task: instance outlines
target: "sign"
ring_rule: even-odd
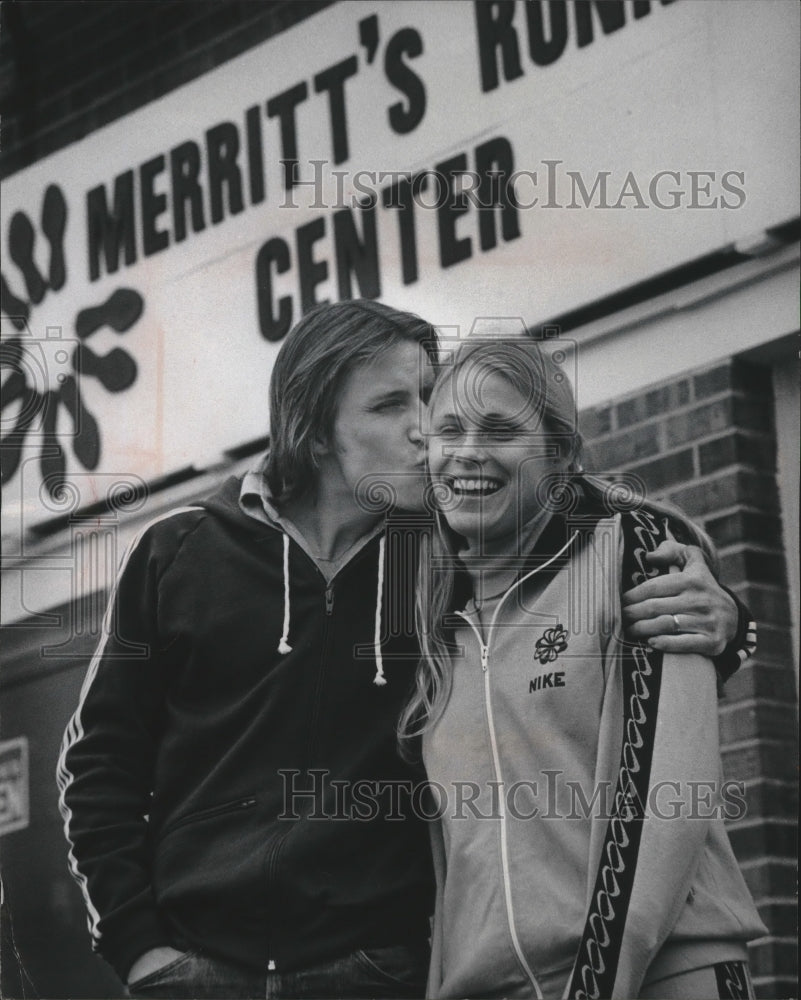
[[[8,179],[3,190],[2,426],[6,531],[17,536],[31,524],[103,498],[129,476],[146,481],[188,466],[206,467],[225,450],[266,434],[269,370],[286,331],[313,304],[355,296],[375,297],[422,314],[439,326],[468,331],[476,317],[513,315],[534,324],[797,215],[797,5],[780,2],[545,2],[460,3],[343,3],[331,7],[230,62]]]
[[[0,742],[0,836],[16,830],[27,828],[29,824],[29,789],[28,744],[27,738],[19,737],[14,739]]]

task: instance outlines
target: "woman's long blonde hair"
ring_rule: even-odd
[[[609,513],[642,506],[681,524],[683,540],[701,547],[711,567],[716,570],[717,558],[709,537],[670,504],[646,499],[643,491],[634,492],[602,478],[585,474],[581,466],[583,443],[578,428],[576,404],[572,388],[559,363],[531,336],[510,339],[467,340],[457,349],[450,364],[441,365],[429,403],[431,409],[443,387],[464,370],[468,406],[480,401],[482,378],[490,373],[504,377],[538,415],[543,433],[557,441],[562,459],[562,472],[548,481],[539,499],[554,511],[566,509],[561,505],[580,494],[600,502]],[[441,510],[436,511],[434,533],[421,539],[416,602],[416,621],[422,654],[416,673],[414,690],[397,724],[400,748],[406,758],[414,757],[417,740],[440,719],[451,693],[453,664],[447,630],[455,610],[455,584],[460,536],[451,530]],[[432,486],[432,497],[436,505],[438,486]]]

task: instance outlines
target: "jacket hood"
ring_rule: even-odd
[[[214,492],[201,501],[199,505],[224,521],[251,530],[259,530],[259,524],[263,530],[266,525],[281,531],[277,512],[265,507],[259,492],[259,472],[254,470],[246,473],[244,477],[231,476]]]
[[[282,537],[283,617],[282,632],[276,650],[282,655],[292,652],[290,637],[292,606],[292,592],[290,570],[290,550],[292,542],[278,512],[269,502],[262,491],[261,466],[246,473],[243,479],[236,477],[229,477],[218,491],[199,504],[222,520],[237,527],[264,535],[265,528],[279,533]],[[376,664],[374,684],[381,686],[386,684],[381,643],[383,625],[386,558],[386,540],[382,531],[378,536],[377,568],[375,594],[373,648]]]

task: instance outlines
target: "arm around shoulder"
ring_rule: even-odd
[[[711,657],[720,680],[725,682],[756,650],[756,625],[748,609],[737,596],[716,579],[702,550],[694,545],[685,545],[670,537],[644,556],[649,571],[664,571],[638,583],[623,594],[623,616],[629,639],[648,642],[652,648],[671,653],[696,653]]]

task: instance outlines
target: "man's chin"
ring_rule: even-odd
[[[426,493],[425,489],[404,491],[398,498],[394,509],[409,513],[433,513],[429,503],[427,503]]]
[[[428,499],[428,485],[426,477],[415,473],[397,474],[382,474],[377,473],[364,477],[359,483],[355,491],[356,504],[362,509],[372,514],[393,514],[399,511],[410,513],[423,513],[430,510],[430,503]]]

